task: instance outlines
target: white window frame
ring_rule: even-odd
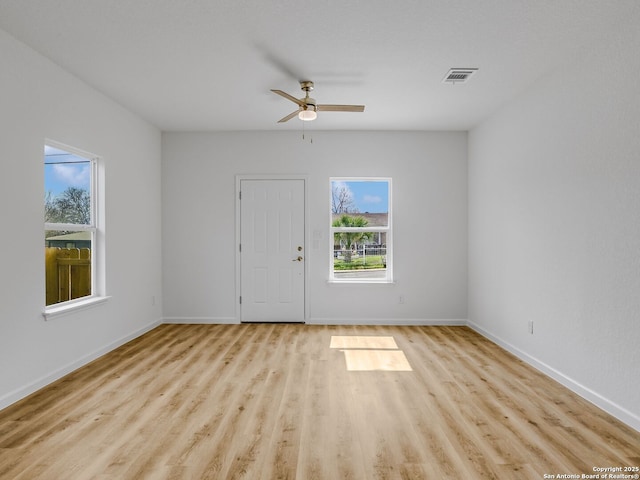
[[[392,177],[363,177],[329,177],[329,232],[329,283],[342,284],[390,284],[394,283],[393,274],[392,203]],[[387,182],[388,186],[388,209],[387,226],[347,227],[334,227],[332,217],[332,183],[336,181],[355,182]],[[386,275],[384,278],[355,278],[351,279],[343,278],[336,278],[334,274],[334,234],[342,232],[386,232],[386,267],[385,271]],[[357,212],[352,215],[357,216]]]
[[[86,231],[91,233],[91,294],[83,297],[54,304],[44,306],[43,313],[45,320],[68,313],[94,306],[105,301],[109,298],[104,295],[103,267],[102,256],[103,249],[99,234],[100,228],[100,203],[101,193],[99,189],[99,174],[101,158],[94,154],[51,140],[46,139],[44,145],[67,152],[87,160],[90,164],[90,224],[75,224],[44,222],[44,231],[53,230],[63,230],[79,232]]]

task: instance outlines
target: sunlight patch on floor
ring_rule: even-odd
[[[399,350],[344,350],[347,369],[349,371],[413,371],[403,351]]]
[[[330,348],[343,349],[398,349],[398,347],[393,336],[332,336],[331,339]]]
[[[399,349],[393,336],[331,336],[330,348],[335,349],[339,349],[345,354],[346,367],[348,371],[413,371],[403,351]]]

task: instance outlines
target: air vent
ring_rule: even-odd
[[[443,83],[459,84],[466,83],[469,79],[478,69],[476,68],[451,68],[443,80]]]

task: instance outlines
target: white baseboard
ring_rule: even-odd
[[[381,318],[356,318],[350,317],[348,318],[310,318],[306,320],[306,324],[319,325],[380,325],[417,326],[462,326],[467,325],[467,319],[403,319],[395,318],[391,319]]]
[[[162,323],[169,324],[239,324],[240,322],[234,317],[164,317]]]
[[[576,381],[561,372],[523,351],[500,338],[471,321],[467,321],[467,325],[478,333],[500,346],[531,366],[545,374],[601,409],[615,417],[635,430],[640,431],[640,417]]]
[[[320,325],[390,325],[413,326],[428,326],[432,325],[451,326],[462,326],[467,325],[467,319],[401,319],[395,318],[391,319],[381,318],[321,318],[309,318],[305,320],[305,324]],[[240,322],[234,317],[163,317],[163,323],[168,324],[239,324]]]
[[[34,381],[0,397],[0,409],[5,408],[57,380],[126,343],[146,333],[161,324],[161,320],[157,320],[96,350]]]

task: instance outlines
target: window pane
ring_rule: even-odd
[[[333,264],[334,278],[346,280],[369,279],[385,279],[387,275],[387,255],[386,232],[342,232],[334,233],[334,245]]]
[[[45,266],[46,306],[91,295],[92,289],[91,259],[92,251],[92,231],[45,231]]]
[[[389,182],[386,180],[331,180],[332,198],[332,207],[333,221],[337,220],[344,214],[352,214],[356,213],[361,217],[366,218],[368,226],[388,226],[389,198]]]
[[[45,201],[45,222],[50,223],[91,224],[91,160],[70,153],[50,146],[45,146]]]

